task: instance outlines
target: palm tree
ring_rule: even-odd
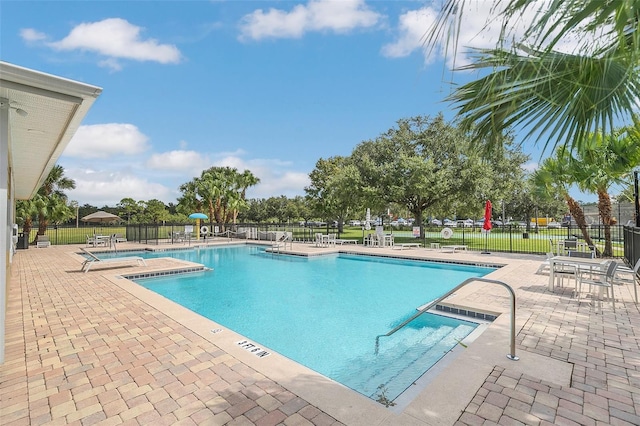
[[[242,200],[246,200],[246,191],[249,187],[257,185],[260,181],[260,179],[254,175],[248,170],[244,170],[243,173],[237,176],[237,185],[240,190],[240,197]]]
[[[595,246],[588,232],[588,225],[583,211],[579,204],[569,193],[569,186],[574,183],[575,170],[571,170],[578,164],[572,161],[567,151],[559,147],[556,151],[556,156],[548,158],[544,161],[539,169],[535,171],[532,178],[538,194],[541,196],[550,196],[554,194],[558,194],[562,196],[567,204],[570,213],[575,220],[585,240],[588,245]]]
[[[33,223],[33,219],[38,216],[38,210],[36,204],[32,198],[28,200],[18,200],[16,203],[16,222],[22,226],[22,231],[26,239],[28,239],[32,228]]]
[[[76,188],[75,181],[64,176],[64,168],[59,165],[55,165],[51,170],[39,190],[37,194],[41,198],[35,202],[38,207],[38,235],[44,235],[48,226],[48,222],[54,212],[60,212],[62,207],[60,204],[66,206],[67,200],[67,196],[63,191]]]
[[[640,96],[640,2],[612,0],[571,0],[546,2],[547,9],[537,11],[536,19],[520,40],[526,40],[528,44],[515,40],[510,48],[505,48],[505,43],[514,33],[515,26],[523,21],[518,17],[530,7],[539,8],[541,3],[522,0],[496,0],[494,6],[501,7],[498,18],[502,18],[502,36],[495,49],[477,50],[471,64],[460,69],[467,70],[491,70],[488,75],[457,88],[448,99],[453,102],[464,128],[471,129],[475,143],[491,145],[499,144],[504,131],[512,127],[519,127],[526,130],[525,139],[548,135],[553,147],[559,144],[573,150],[579,150],[588,140],[589,132],[596,131],[603,135],[612,134],[616,125],[627,125],[635,121],[634,116]],[[446,0],[435,25],[429,30],[426,41],[432,48],[442,41],[457,43],[465,0]],[[570,36],[584,42],[575,50],[581,54],[569,54],[558,51],[556,46]]]
[[[623,183],[626,178],[640,162],[640,146],[636,141],[638,136],[634,134],[640,132],[640,127],[623,129],[607,137],[603,137],[599,135],[593,135],[583,147],[575,153],[572,159],[572,167],[570,168],[574,175],[574,180],[581,190],[595,193],[598,197],[598,209],[604,227],[605,239],[605,248],[602,256],[613,256],[610,226],[617,223],[612,214],[611,198],[608,191],[612,185]]]

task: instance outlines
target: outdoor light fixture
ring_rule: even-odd
[[[0,109],[14,109],[19,116],[24,117],[28,116],[28,112],[18,107],[12,106],[11,107],[10,102],[9,100],[4,98],[0,98]]]

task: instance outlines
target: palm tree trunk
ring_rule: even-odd
[[[24,238],[28,239],[27,240],[28,242],[30,234],[30,233],[33,225],[31,217],[26,217],[23,226],[23,230]]]
[[[603,254],[603,257],[612,257],[613,255],[611,232],[610,226],[616,222],[612,217],[612,209],[610,197],[606,190],[598,189],[598,209],[604,227],[605,241],[605,246]]]
[[[585,217],[583,212],[580,206],[576,200],[572,198],[569,194],[565,194],[564,196],[571,214],[572,215],[581,231],[586,243],[591,246],[595,246],[592,241],[589,234]],[[597,254],[599,254],[597,248],[596,249]]]
[[[48,224],[48,219],[43,215],[39,215],[38,230],[37,235],[46,235],[46,232]],[[36,240],[37,238],[37,236],[36,235]]]

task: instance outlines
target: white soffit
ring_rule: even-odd
[[[66,147],[90,108],[102,91],[101,88],[24,68],[0,61],[0,98],[8,99],[10,105],[9,116],[9,163],[15,178],[15,199],[29,199],[34,195]],[[16,108],[26,111],[26,116],[19,114]]]

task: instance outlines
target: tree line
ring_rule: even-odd
[[[636,143],[637,127],[624,128],[607,137],[591,138],[573,153],[560,147],[531,174],[523,167],[530,159],[514,141],[511,134],[502,135],[501,143],[479,147],[473,142],[473,133],[439,115],[432,117],[420,116],[398,120],[397,124],[374,139],[358,143],[349,156],[337,156],[319,159],[310,174],[310,184],[305,189],[305,196],[288,197],[280,196],[263,199],[246,199],[247,190],[260,182],[249,170],[240,171],[229,167],[211,167],[179,187],[181,194],[176,203],[167,204],[157,199],[145,201],[124,198],[114,207],[105,206],[100,209],[119,215],[126,224],[189,223],[188,215],[197,211],[207,214],[210,224],[289,222],[317,220],[337,223],[340,230],[349,219],[363,219],[366,208],[379,217],[391,211],[394,216],[412,217],[424,233],[423,222],[431,218],[481,218],[486,200],[492,200],[496,208],[494,218],[500,218],[504,207],[506,216],[529,224],[534,215],[558,217],[569,211],[582,231],[586,241],[590,242],[585,219],[578,202],[569,195],[569,188],[575,184],[582,190],[596,194],[607,241],[603,254],[612,253],[609,227],[616,222],[611,211],[610,186],[627,181],[631,171],[640,163],[640,146]],[[64,169],[56,164],[34,198],[17,202],[17,218],[26,234],[36,222],[39,234],[43,234],[49,224],[71,224],[86,215],[98,211],[97,207],[68,200],[64,191],[75,187],[75,182],[64,176]]]

